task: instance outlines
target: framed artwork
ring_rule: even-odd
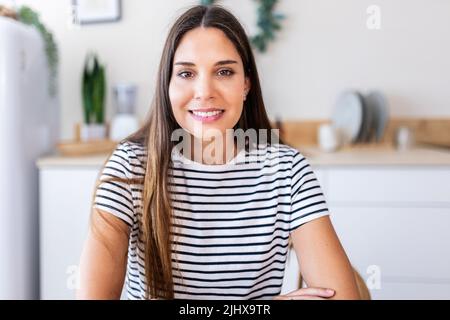
[[[74,22],[81,25],[86,24],[91,24],[113,22],[118,22],[121,18],[121,0],[72,0],[73,13],[74,17]]]

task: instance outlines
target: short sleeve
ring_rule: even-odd
[[[132,191],[130,183],[132,170],[130,160],[132,150],[125,142],[118,144],[118,145],[104,166],[101,173],[98,186],[95,192],[94,202],[93,207],[109,213],[119,218],[132,227],[135,220],[135,214]]]
[[[290,231],[291,232],[302,225],[317,218],[329,215],[329,210],[321,187],[307,159],[297,151],[296,152],[293,158],[291,176],[291,198]]]

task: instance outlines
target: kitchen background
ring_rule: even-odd
[[[274,10],[285,15],[275,41],[270,42],[266,52],[255,51],[264,96],[270,117],[283,131],[288,142],[297,147],[309,158],[322,185],[333,215],[333,222],[358,274],[362,277],[373,299],[450,299],[450,237],[445,230],[450,224],[450,92],[450,45],[447,40],[450,32],[450,2],[446,0],[374,0],[280,0]],[[74,2],[70,0],[0,0],[0,4],[10,8],[29,6],[39,13],[40,19],[51,32],[58,47],[59,59],[58,94],[47,101],[55,106],[54,113],[59,130],[49,146],[44,147],[49,153],[30,158],[39,172],[39,186],[27,193],[31,200],[39,196],[39,211],[26,213],[39,220],[40,242],[31,251],[23,241],[23,258],[18,250],[13,252],[7,238],[1,248],[0,298],[73,298],[79,256],[86,229],[93,183],[106,154],[92,152],[110,148],[111,142],[80,142],[80,125],[83,121],[82,78],[85,57],[94,50],[105,67],[106,81],[105,120],[110,123],[118,113],[113,86],[123,82],[136,85],[135,116],[141,123],[149,108],[162,47],[169,27],[176,17],[188,7],[199,2],[182,0],[156,1],[122,0],[119,20],[106,23],[76,24],[74,18]],[[379,110],[372,123],[383,134],[379,140],[358,142],[364,123],[360,97],[355,90],[365,95],[376,91]],[[237,15],[250,35],[257,33],[256,1],[223,0],[219,2]],[[284,291],[298,286],[299,274],[295,259],[289,256]],[[36,268],[20,270],[26,275],[19,287],[10,280],[14,266],[25,261],[39,262]],[[8,88],[11,75],[5,72],[8,61],[3,58],[0,71],[0,94],[12,96]],[[12,107],[4,101],[16,101],[3,99],[0,105],[2,113]],[[348,133],[347,141],[334,130],[337,126]],[[2,231],[6,230],[9,217],[6,212],[0,212],[5,217]],[[0,56],[9,57],[0,42]],[[418,144],[422,141],[432,142],[435,146]],[[11,171],[5,163],[1,172]],[[0,41],[8,38],[0,33]],[[101,3],[105,1],[86,0]]]
[[[276,6],[277,10],[287,16],[274,44],[270,45],[267,53],[257,55],[264,96],[270,115],[289,119],[320,119],[329,117],[337,94],[347,87],[365,90],[373,88],[383,89],[392,105],[392,115],[402,117],[450,117],[450,90],[446,90],[450,80],[450,45],[446,40],[450,27],[449,11],[450,3],[445,0],[436,0],[431,3],[421,0],[370,1],[362,0],[343,0],[338,3],[326,0],[283,0]],[[92,25],[77,28],[70,24],[71,1],[22,0],[14,2],[18,5],[26,4],[33,7],[41,13],[42,19],[53,32],[59,47],[61,60],[60,69],[61,138],[72,138],[74,121],[81,121],[82,114],[80,88],[80,74],[86,53],[93,49],[97,51],[101,59],[107,66],[109,84],[121,81],[133,81],[139,85],[137,112],[142,118],[148,109],[154,86],[154,80],[164,40],[171,22],[188,6],[200,2],[179,0],[163,1],[144,1],[128,0],[123,2],[123,18],[119,23]],[[255,33],[256,18],[254,1],[225,0],[221,3],[230,8],[239,18],[251,34]],[[375,4],[381,8],[381,30],[372,30],[367,28],[367,8]],[[112,90],[108,90],[107,114],[111,116]]]

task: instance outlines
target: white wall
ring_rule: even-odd
[[[279,115],[286,119],[313,119],[329,117],[337,94],[345,88],[369,89],[378,88],[386,93],[391,103],[391,113],[396,116],[427,117],[450,117],[450,43],[448,39],[450,35],[450,1],[446,0],[281,0],[277,8],[287,16],[277,40],[265,55],[256,54],[268,110],[271,116]],[[74,123],[82,120],[80,92],[80,77],[86,51],[95,49],[107,65],[108,81],[110,85],[118,81],[135,81],[139,86],[138,114],[143,117],[148,109],[154,87],[154,81],[164,39],[170,24],[186,7],[199,1],[177,0],[155,1],[133,0],[123,0],[123,17],[120,23],[85,26],[78,30],[69,24],[70,0],[0,0],[7,3],[27,4],[40,11],[44,21],[52,29],[59,44],[61,58],[60,79],[62,138],[72,138]],[[235,12],[250,33],[254,32],[256,3],[252,0],[224,0],[220,2]],[[369,30],[366,25],[368,5],[379,5],[381,9],[381,30]],[[107,107],[111,116],[111,89]]]

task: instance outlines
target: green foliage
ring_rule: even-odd
[[[274,8],[278,1],[279,0],[257,0],[259,4],[257,11],[257,25],[260,32],[251,38],[251,42],[255,48],[261,52],[265,52],[267,50],[268,42],[275,40],[275,32],[281,30],[281,21],[286,17],[281,14],[274,13]],[[211,5],[215,3],[215,0],[201,0],[201,5]]]
[[[48,65],[49,66],[50,74],[49,92],[53,97],[56,93],[57,89],[57,84],[56,82],[57,78],[59,57],[58,56],[58,49],[52,34],[40,20],[39,14],[32,9],[26,6],[21,6],[17,13],[19,21],[25,24],[32,26],[37,29],[43,38],[44,42]]]
[[[105,91],[106,84],[105,75],[105,68],[99,62],[96,54],[92,53],[89,53],[86,58],[82,78],[82,94],[84,114],[84,121],[86,124],[93,123],[102,124],[104,121],[104,113]]]

